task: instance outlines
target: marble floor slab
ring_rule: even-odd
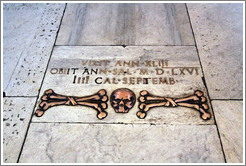
[[[188,9],[197,45],[207,84],[211,99],[243,99],[243,4],[239,3],[229,4],[231,3],[224,4],[220,3],[216,4],[188,4]]]
[[[9,82],[17,64],[19,59],[26,47],[28,47],[32,41],[35,35],[41,17],[45,7],[45,4],[12,4],[4,4],[3,9],[3,55],[4,53],[3,60],[3,89],[5,90]]]
[[[212,103],[215,115],[216,120],[220,134],[225,154],[226,160],[229,163],[242,163],[243,161],[243,146],[244,148],[243,141],[243,101],[232,101],[228,100],[222,101],[213,100]]]
[[[185,4],[180,4],[174,3],[176,4],[68,4],[66,10],[58,36],[56,43],[56,45],[71,45],[69,46],[78,45],[194,45],[194,41],[186,9]]]
[[[4,61],[4,91],[6,96],[37,96],[47,65],[55,40],[60,23],[62,15],[64,10],[65,4],[40,4],[35,5],[23,4],[28,7],[23,7],[19,4],[6,4],[4,10],[4,47],[4,53],[3,57]],[[12,19],[13,17],[15,19],[12,21],[7,21]],[[12,24],[14,20],[17,24]]]
[[[3,163],[162,163],[243,163],[243,125],[243,56],[242,38],[243,34],[243,19],[242,4],[181,4],[177,3],[171,4],[80,4],[70,3],[66,4],[50,3],[37,4],[33,3],[3,3],[3,90],[4,94],[3,103],[2,125],[3,129]],[[133,94],[129,100],[134,103],[128,113],[116,113],[113,104],[121,101],[113,100],[113,92],[119,88],[126,88],[131,90]],[[156,107],[149,110],[145,119],[138,118],[139,105],[141,100],[146,100],[156,106],[154,102],[161,102],[163,107]],[[195,104],[198,109],[205,107],[196,100],[203,100],[207,97],[208,112],[212,115],[210,120],[202,120],[200,112],[191,107],[191,103]],[[105,89],[108,98],[107,102],[96,95],[89,100],[83,101],[83,97],[95,94],[101,89]],[[40,117],[34,116],[33,111],[40,109],[40,105],[48,106],[53,104],[59,105],[50,108]],[[94,107],[101,110],[107,103],[107,117],[100,120]],[[151,97],[141,97],[140,92],[144,90],[155,97],[155,101],[150,101]],[[197,90],[202,91],[203,97],[194,94]],[[126,105],[127,100],[120,100]],[[94,106],[101,102],[98,107]]]
[[[3,133],[3,162],[6,163],[16,163],[22,146],[29,123],[35,104],[36,98],[9,98],[5,97],[3,100],[3,127],[2,125]]]
[[[208,162],[215,163],[223,163],[224,161],[218,136],[215,125],[201,125],[197,126],[191,125],[155,125],[131,125],[117,124],[111,125],[103,124],[87,124],[41,123],[32,123],[23,150],[20,160],[21,163],[38,163],[36,162],[45,163],[99,163],[153,163],[164,163],[168,162],[181,163],[189,162],[200,163]]]
[[[165,46],[155,47],[127,47],[125,48],[116,46],[100,47],[95,47],[87,46],[79,47],[55,46],[43,84],[40,97],[47,89],[52,89],[59,94],[71,96],[84,96],[91,95],[102,89],[106,89],[109,99],[111,94],[115,89],[122,88],[127,88],[132,90],[138,99],[140,91],[146,90],[155,95],[176,98],[185,97],[189,95],[193,95],[196,90],[201,90],[207,98],[206,89],[202,81],[202,74],[196,50],[194,46],[186,47],[182,46],[176,47],[169,47]],[[213,117],[206,121],[200,118],[200,113],[194,109],[183,107],[170,108],[164,107],[154,108],[148,112],[146,119],[139,119],[136,115],[139,102],[137,101],[134,107],[129,112],[124,114],[115,112],[109,101],[108,103],[108,117],[102,120],[97,120],[96,113],[92,108],[80,106],[59,106],[49,108],[42,117],[34,117],[33,122],[82,122],[105,123],[152,123],[157,124],[161,123],[168,124],[214,124]],[[169,80],[164,83],[159,81],[160,78]],[[158,67],[160,61],[167,63]],[[142,78],[150,78],[148,82],[143,81]],[[100,72],[99,70],[104,70],[107,69],[107,73]],[[97,74],[91,71],[99,69]],[[140,66],[134,66],[138,61]],[[91,63],[97,60],[97,63]],[[88,82],[85,81],[88,76]],[[143,72],[146,69],[147,73]],[[211,110],[208,111],[212,114]]]

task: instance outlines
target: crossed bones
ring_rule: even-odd
[[[39,104],[39,108],[35,111],[36,116],[41,117],[44,113],[47,110],[52,107],[61,105],[74,106],[78,105],[83,106],[87,106],[92,108],[96,110],[97,112],[97,118],[101,120],[102,119],[103,119],[107,116],[107,112],[105,110],[109,106],[107,105],[108,97],[106,91],[107,90],[102,89],[100,90],[95,94],[88,96],[82,97],[66,96],[58,94],[57,94],[51,89],[47,90],[46,90],[41,98],[41,103]]]
[[[208,110],[208,106],[206,103],[207,100],[203,93],[204,92],[202,92],[198,90],[194,92],[194,95],[183,98],[171,99],[173,98],[162,97],[151,95],[150,95],[148,91],[145,90],[140,92],[140,96],[138,99],[140,103],[138,107],[139,107],[140,111],[137,112],[137,117],[141,118],[139,119],[143,119],[146,117],[147,113],[151,108],[158,107],[174,107],[181,106],[195,109],[201,113],[201,118],[205,120],[207,120],[211,118],[211,114],[205,111]]]
[[[52,107],[61,105],[74,106],[78,105],[91,107],[97,111],[97,118],[101,120],[105,118],[108,114],[105,110],[108,106],[107,104],[108,98],[106,90],[102,89],[95,94],[89,96],[81,97],[68,96],[57,94],[51,89],[47,89],[41,97],[41,102],[38,108],[35,113],[37,117],[41,117],[48,109]],[[211,118],[210,113],[206,112],[208,109],[208,105],[206,104],[207,100],[203,93],[199,90],[195,91],[193,95],[183,98],[172,98],[156,96],[149,94],[149,92],[145,90],[140,92],[140,96],[138,99],[140,103],[138,107],[141,110],[137,112],[137,118],[143,119],[147,116],[147,112],[152,108],[157,107],[174,107],[181,106],[195,109],[201,113],[201,118],[207,120]]]

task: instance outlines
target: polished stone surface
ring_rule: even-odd
[[[43,12],[44,12],[45,4],[4,4],[3,9],[3,66],[3,90],[6,89],[20,57],[25,49],[30,45],[35,35],[41,17]]]
[[[106,47],[93,47],[89,46],[77,47],[69,47],[57,46],[54,50],[47,71],[40,94],[43,94],[46,89],[53,89],[57,94],[72,96],[83,96],[92,95],[102,88],[107,91],[108,97],[116,88],[130,88],[138,97],[141,90],[148,90],[151,94],[167,97],[177,98],[184,97],[188,95],[193,95],[195,90],[200,90],[204,92],[206,97],[206,90],[202,81],[202,75],[198,58],[195,47],[191,46],[187,47],[182,46],[178,47],[167,46],[153,47],[115,47],[110,46]],[[42,117],[34,117],[32,121],[45,122],[72,122],[127,123],[182,124],[214,124],[213,116],[210,120],[205,121],[200,118],[200,113],[194,109],[182,107],[172,108],[163,107],[155,108],[149,111],[146,119],[138,119],[136,115],[139,102],[136,102],[135,106],[126,114],[115,113],[110,104],[108,108],[108,116],[101,121],[96,118],[96,112],[92,108],[80,106],[59,106],[48,109]],[[173,79],[174,83],[171,82],[158,84],[154,81],[149,80],[148,84],[144,84],[142,80],[137,84],[137,78],[162,78]],[[107,69],[113,71],[106,74],[102,73],[91,73],[91,69]],[[157,66],[159,60],[167,60],[167,66],[159,67],[153,67],[153,60]],[[139,61],[139,67],[127,65],[123,66],[123,61],[130,62],[135,61]],[[89,81],[82,83],[82,78],[89,76]],[[120,69],[129,70],[129,74],[120,72]],[[165,71],[163,75],[157,75],[162,73],[160,72],[156,73],[156,69]],[[143,69],[147,69],[148,73],[144,74],[139,72]],[[105,67],[105,63],[100,64],[104,59],[109,61]],[[89,64],[90,60],[96,60],[99,62]],[[146,67],[147,61],[151,61],[151,66]],[[94,81],[101,76],[99,84]],[[104,83],[108,77],[112,82]],[[77,68],[74,75],[72,68]],[[118,78],[114,85],[113,78]],[[136,78],[131,83],[130,78]],[[79,83],[78,82],[78,77],[82,77]],[[85,68],[89,70],[89,75],[85,70]],[[183,73],[179,70],[185,68]],[[118,73],[113,73],[116,68]],[[69,67],[70,69],[69,74],[67,74]],[[76,82],[73,81],[76,75]],[[123,81],[127,79],[127,83]]]
[[[55,40],[56,36],[64,9],[65,4],[45,4],[37,5],[37,10],[34,4],[29,10],[32,10],[23,16],[22,14],[29,9],[24,10],[13,7],[11,7],[11,3],[9,8],[5,7],[4,17],[6,21],[4,25],[4,60],[4,79],[6,79],[4,83],[4,91],[7,96],[34,96],[38,95],[38,91],[40,87],[44,74]],[[16,16],[16,24],[12,24],[12,21],[7,21],[8,17],[10,19]],[[29,14],[33,11],[34,16]],[[24,16],[24,20],[20,19]],[[33,26],[33,29],[28,27]],[[29,13],[28,17],[25,16]],[[25,21],[26,18],[29,21]],[[18,29],[18,32],[15,30]]]
[[[64,163],[114,163],[168,163],[204,163],[243,162],[243,143],[242,72],[242,7],[238,4],[186,4],[131,4],[39,4],[31,3],[27,4],[5,3],[3,7],[3,90],[8,97],[3,98],[3,162],[9,162],[16,163],[20,156],[19,162]],[[159,107],[150,109],[145,119],[140,119],[136,116],[139,104],[138,100],[128,114],[116,113],[108,100],[108,116],[102,120],[97,119],[97,112],[92,108],[77,105],[73,98],[65,98],[62,102],[71,106],[59,106],[48,109],[42,117],[37,117],[32,113],[37,109],[44,91],[51,88],[58,94],[80,97],[93,94],[102,89],[106,89],[108,98],[116,88],[128,88],[132,90],[138,99],[141,90],[146,90],[153,95],[174,98],[181,98],[193,95],[195,90],[201,90],[208,99],[209,111],[212,115],[211,119],[206,121],[201,119],[199,112],[192,108],[180,107]],[[212,100],[211,106],[209,96],[213,99],[227,99],[225,100]],[[191,28],[194,32],[195,38],[192,34]],[[193,96],[192,100],[198,100]]]
[[[4,98],[3,101],[3,127],[2,125],[3,131],[3,162],[8,163],[16,163],[23,143],[29,122],[31,117],[35,102],[36,98],[21,98],[17,97],[19,98]]]
[[[220,4],[222,3],[214,4],[194,4],[188,4],[188,8],[190,16],[191,22],[193,28],[198,49],[206,80],[206,81],[211,99],[243,99],[243,4],[238,3],[232,4]]]
[[[28,162],[53,163],[57,162],[72,163],[135,163],[137,162],[142,163],[164,163],[169,162],[180,163],[191,162],[200,163],[207,162],[220,163],[224,162],[219,140],[215,125],[201,125],[197,126],[191,125],[134,125],[116,124],[112,125],[104,124],[82,124],[46,123],[32,123],[20,160],[21,163]]]
[[[194,45],[194,41],[188,17],[185,4],[68,4],[64,16],[56,44],[57,45],[130,45]]]
[[[226,158],[227,163],[242,163],[243,161],[243,101],[233,101],[227,100],[223,101],[219,101],[214,100],[212,103],[215,115],[216,120],[220,134]]]

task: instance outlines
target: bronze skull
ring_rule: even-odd
[[[128,113],[129,111],[134,105],[136,101],[136,97],[134,93],[134,92],[129,89],[125,88],[121,88],[113,91],[110,98],[111,105],[114,109],[116,113]]]

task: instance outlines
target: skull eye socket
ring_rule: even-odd
[[[116,102],[119,103],[121,102],[121,99],[115,99]]]
[[[131,101],[127,99],[116,99],[114,100],[118,103],[120,103],[122,100],[125,105],[127,103]]]
[[[126,99],[124,99],[123,102],[126,103],[130,102],[130,100]]]

